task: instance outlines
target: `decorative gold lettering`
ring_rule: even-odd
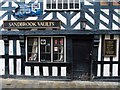
[[[52,26],[54,26],[54,22],[51,22]]]
[[[40,26],[44,26],[44,22],[42,22],[41,21]]]
[[[13,23],[9,22],[8,26],[9,25],[10,26],[14,26]]]
[[[55,26],[56,22],[50,21],[10,21],[6,23],[7,28],[12,28],[10,27],[15,28],[21,28],[26,27],[24,28],[31,27],[37,28],[40,27],[44,27],[42,28],[48,27],[49,28],[56,27],[56,28],[60,26]],[[113,46],[113,42],[106,42],[106,44],[105,42],[106,46],[111,47],[109,46]],[[5,26],[4,25],[4,27],[5,27]]]
[[[54,22],[37,22],[37,25],[40,26],[46,27],[53,26],[54,26]]]

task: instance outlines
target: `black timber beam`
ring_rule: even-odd
[[[8,76],[9,74],[9,37],[8,36],[4,36],[2,37],[4,41],[4,43],[5,49],[4,47],[5,54],[4,52],[5,56],[5,75]]]
[[[98,35],[107,34],[105,35],[110,34],[114,34],[119,35],[120,34],[120,30],[80,30],[76,29],[68,30],[64,29],[66,30],[40,30],[32,31],[28,30],[14,31],[0,31],[0,35],[4,36],[8,35],[9,36],[25,36],[23,35],[28,36],[33,36],[42,35],[40,36],[49,35],[92,35],[90,34],[94,35]]]

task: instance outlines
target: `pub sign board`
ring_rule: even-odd
[[[105,40],[104,43],[104,56],[116,56],[116,46],[117,40]]]
[[[22,30],[27,29],[42,29],[51,28],[60,29],[61,25],[61,21],[59,20],[5,20],[7,21],[3,21],[3,28],[6,29],[24,29]]]

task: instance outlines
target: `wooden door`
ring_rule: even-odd
[[[73,78],[76,79],[85,80],[89,80],[90,79],[91,67],[91,57],[90,59],[91,55],[91,50],[92,40],[77,39],[73,39]]]

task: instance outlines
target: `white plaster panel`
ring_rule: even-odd
[[[85,14],[85,18],[94,25],[94,19],[86,13]]]
[[[115,30],[119,30],[119,27],[114,23],[112,23],[112,29]]]
[[[117,41],[116,46],[116,55],[117,56],[113,57],[113,61],[119,61],[119,47],[120,49],[119,42],[119,35],[114,35],[114,39],[118,40]]]
[[[2,9],[0,12],[0,16],[1,16],[7,11],[2,11]]]
[[[9,59],[9,73],[10,75],[14,75],[14,60],[13,59]]]
[[[17,48],[16,46],[17,50],[17,55],[21,55],[21,51],[20,44],[19,40],[17,40]]]
[[[91,11],[94,15],[94,9],[89,9],[89,11]]]
[[[2,7],[9,7],[9,2],[7,1],[6,3],[1,6]]]
[[[0,55],[4,55],[5,51],[4,53],[4,41],[2,40],[0,40]]]
[[[80,29],[80,23],[78,23],[75,27],[74,29]]]
[[[5,75],[5,59],[0,58],[0,75]]]
[[[101,9],[101,12],[102,10],[105,14],[109,15],[109,9]]]
[[[9,55],[13,55],[13,40],[9,40]]]
[[[102,46],[101,35],[100,36],[99,44],[98,51],[98,61],[101,61],[101,48]]]
[[[25,0],[25,3],[29,3],[31,0]],[[35,1],[36,0],[34,0],[34,1]]]
[[[39,17],[29,17],[25,20],[35,20]]]
[[[108,64],[104,64],[103,75],[104,76],[110,76],[110,71],[109,73],[110,65]]]
[[[100,20],[104,21],[105,23],[109,24],[109,19],[104,16],[101,14],[100,15]]]
[[[45,17],[44,20],[51,20],[52,18],[52,13],[51,13]]]
[[[114,13],[113,15],[113,19],[117,22],[119,22],[119,17],[117,17]]]
[[[87,25],[86,24],[86,29],[93,29]]]
[[[17,75],[21,75],[21,59],[17,59],[16,65],[17,64],[16,68],[17,72],[16,71]]]
[[[34,76],[39,76],[40,74],[39,70],[39,66],[34,66]]]
[[[89,0],[84,0],[84,5],[94,5],[90,3]]]
[[[112,76],[118,76],[118,64],[113,64],[113,65],[112,72],[113,70]]]
[[[107,31],[108,28],[102,24],[100,22],[99,29],[106,29]]]
[[[11,15],[11,20],[18,20],[13,16]],[[14,29],[12,30],[16,30],[18,29]]]
[[[58,76],[58,68],[55,66],[53,66],[52,69],[52,76]]]
[[[49,71],[47,66],[43,66],[43,76],[49,76]]]
[[[73,25],[80,17],[80,12],[76,14],[71,20],[71,25]]]
[[[31,67],[29,66],[25,66],[25,74],[26,76],[30,76],[31,74]]]
[[[66,76],[66,67],[61,67],[61,76]]]
[[[102,76],[100,75],[101,73],[101,65],[99,63],[97,66],[97,76]]]
[[[57,18],[63,22],[65,24],[67,24],[67,21],[65,17],[63,16],[58,12],[57,13]]]
[[[13,0],[12,3],[12,7],[18,7],[18,6]]]

